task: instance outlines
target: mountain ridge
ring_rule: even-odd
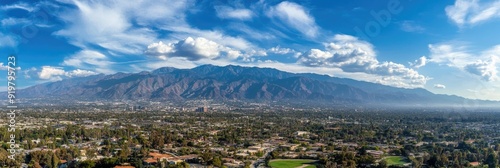
[[[18,96],[22,98],[68,98],[76,100],[84,99],[97,100],[185,100],[193,99],[238,100],[301,101],[308,100],[323,102],[357,104],[392,104],[396,103],[413,104],[462,104],[470,99],[454,96],[434,94],[422,88],[412,89],[400,88],[345,78],[340,78],[310,73],[292,73],[270,68],[244,67],[232,65],[224,66],[202,65],[191,69],[180,69],[169,67],[160,68],[149,72],[145,71],[137,73],[119,73],[108,75],[101,74],[85,77],[73,78],[36,85],[18,91]],[[483,101],[475,100],[481,103],[492,103],[495,101]]]

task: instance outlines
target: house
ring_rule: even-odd
[[[373,158],[378,159],[382,158],[382,157],[384,153],[383,151],[371,150],[366,150],[367,154],[371,155]]]
[[[35,139],[37,140],[31,140],[31,142],[35,144],[39,144],[41,142],[40,139]]]
[[[250,155],[254,155],[260,151],[255,150],[243,149],[238,151],[240,152],[238,153],[245,153]]]
[[[245,157],[250,155],[246,153],[238,153],[234,155],[242,157]]]
[[[194,154],[189,155],[177,156],[176,158],[185,162],[198,162],[199,160],[199,156]]]
[[[311,146],[316,147],[325,147],[329,145],[322,143],[321,143],[315,143]]]
[[[295,134],[296,136],[300,136],[309,134],[309,132],[305,131],[296,131]]]
[[[172,155],[167,154],[163,154],[155,152],[150,152],[148,155],[149,157],[142,161],[147,165],[154,165],[158,164],[159,161],[167,160],[168,162],[168,159],[166,159],[172,157]]]
[[[136,168],[133,166],[124,166],[118,165],[114,167],[112,168]]]
[[[225,166],[229,168],[240,168],[244,166],[244,163],[242,161],[233,159],[234,158],[222,158],[222,159],[224,162],[224,166]]]
[[[251,146],[247,148],[250,150],[256,151],[260,152],[264,150],[265,149],[261,147],[256,145],[257,146]]]
[[[300,156],[296,153],[294,152],[293,152],[287,152],[283,154],[280,156],[287,158],[296,158]]]
[[[210,149],[211,151],[220,152],[225,151],[225,149],[221,147],[211,147]]]
[[[244,164],[242,161],[231,158],[222,158],[223,161],[227,163],[235,164],[239,165]]]
[[[174,156],[169,154],[165,154],[154,152],[150,152],[147,159],[143,160],[146,165],[157,165],[160,160],[160,162],[164,161],[168,162],[170,164],[177,164],[183,162],[197,161],[198,157],[198,155],[192,155]]]
[[[144,165],[156,165],[158,162],[158,160],[153,158],[148,158],[142,161],[146,164]]]
[[[173,159],[169,159],[167,160],[169,164],[173,165],[177,165],[176,164],[184,162],[185,161],[175,158],[171,158]]]
[[[293,150],[298,149],[296,148],[300,146],[300,144],[283,144],[285,145],[280,145],[281,148],[284,148],[289,150]]]
[[[157,153],[155,152],[150,152],[148,156],[150,156],[156,159],[158,158],[162,159],[166,159],[172,157],[172,155],[168,154]]]
[[[478,162],[470,162],[470,164],[469,162],[470,166],[475,167],[482,165]]]

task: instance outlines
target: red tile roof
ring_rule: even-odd
[[[479,166],[481,164],[478,162],[470,162],[469,164],[472,166]]]
[[[113,168],[136,168],[133,166],[122,166],[118,165]]]

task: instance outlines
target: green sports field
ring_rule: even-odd
[[[399,165],[399,166],[403,165],[407,163],[409,163],[404,157],[398,156],[389,156],[385,158],[386,161],[388,165]]]
[[[271,160],[269,164],[272,168],[299,168],[297,167],[304,168],[315,168],[317,167],[313,164],[317,161],[316,160],[298,159],[277,159],[275,160]]]

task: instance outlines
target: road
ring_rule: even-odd
[[[250,167],[253,168],[265,168],[265,158],[270,155],[270,153],[276,149],[276,146],[275,148],[271,148],[265,151],[267,152],[262,156],[264,157],[262,157],[257,160],[253,162],[252,163]]]

